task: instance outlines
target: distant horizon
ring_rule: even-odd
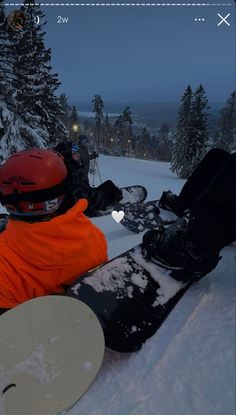
[[[112,105],[120,105],[120,104],[129,106],[129,102],[130,104],[139,105],[147,105],[152,104],[150,105],[161,104],[166,104],[164,105],[171,104],[179,104],[180,100],[159,101],[151,101],[153,100],[147,101],[128,101],[124,100],[116,101],[105,101],[101,95],[102,98],[105,106],[107,105],[105,104]],[[70,105],[88,105],[88,102],[92,104],[92,100],[90,101],[79,101],[75,102],[69,99]],[[216,105],[220,105],[225,103],[225,101],[210,101],[209,99],[209,105],[211,104]]]
[[[173,101],[171,102],[156,102],[146,103],[118,102],[112,103],[106,102],[104,103],[103,114],[105,118],[106,114],[110,119],[114,119],[118,117],[122,112],[126,106],[129,106],[132,114],[133,121],[136,122],[143,123],[147,126],[152,127],[160,127],[163,122],[167,122],[172,128],[176,123],[180,106],[180,101]],[[93,111],[93,105],[89,103],[81,103],[83,102],[74,104],[76,108],[79,118],[94,118],[95,114]],[[224,107],[224,103],[209,103],[209,116],[214,117],[218,117],[220,110]]]
[[[130,110],[134,112],[136,111],[140,114],[141,112],[145,112],[147,110],[152,112],[156,110],[171,111],[169,112],[177,111],[181,104],[181,101],[144,101],[140,102],[122,101],[105,101],[104,99],[104,104],[103,113],[106,114],[106,112],[113,113],[119,113],[124,110],[126,106],[130,107]],[[82,111],[83,112],[92,112],[93,108],[92,100],[90,101],[81,101],[73,102],[69,100],[69,104],[75,106],[78,112]],[[209,100],[208,105],[213,111],[217,110],[225,105],[225,101],[219,102],[210,102]]]

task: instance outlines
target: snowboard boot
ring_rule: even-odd
[[[219,251],[211,252],[197,252],[192,242],[186,238],[188,220],[184,217],[172,225],[167,228],[161,226],[157,229],[146,232],[143,237],[142,247],[142,251],[145,258],[171,271],[171,276],[177,280],[185,282],[192,282],[200,279],[213,270],[220,260]]]
[[[123,194],[121,190],[117,187],[116,187],[115,191],[114,189],[112,204],[114,204],[120,202],[123,198]]]
[[[101,184],[97,189],[103,193],[103,198],[106,205],[107,206],[112,206],[115,204],[116,204],[121,201],[123,197],[123,193],[122,192],[111,180],[107,180],[107,181]]]
[[[174,213],[179,217],[181,217],[185,214],[184,213],[180,208],[178,205],[178,196],[174,194],[170,191],[164,191],[158,203],[158,206],[163,209],[166,210],[168,210]]]

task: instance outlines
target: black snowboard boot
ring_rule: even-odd
[[[178,205],[178,196],[174,194],[170,191],[164,191],[158,203],[158,206],[163,209],[171,211],[177,215],[178,217],[182,217],[184,214],[184,213],[180,208]]]
[[[101,184],[97,189],[103,193],[103,198],[106,205],[107,206],[113,205],[116,203],[117,203],[122,200],[123,196],[122,192],[111,180],[107,180],[107,181]]]
[[[117,203],[121,201],[123,199],[123,195],[121,190],[117,187],[114,192],[113,195],[113,203]]]
[[[161,226],[157,229],[146,232],[143,237],[142,249],[144,257],[151,261],[171,271],[171,276],[176,279],[185,282],[190,282],[201,279],[203,277],[214,269],[220,260],[219,251],[215,252],[197,252],[191,241],[186,239],[186,233],[188,220],[184,217],[179,220],[174,224],[166,228]]]

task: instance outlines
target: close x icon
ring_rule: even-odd
[[[218,22],[218,26],[222,26],[220,25],[225,24],[228,26],[230,26],[230,24],[227,19],[230,17],[230,13],[229,13],[225,16],[224,17],[219,13],[217,14],[220,19],[219,24]]]

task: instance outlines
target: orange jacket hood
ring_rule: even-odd
[[[49,221],[33,223],[28,223],[16,220],[9,220],[6,230],[0,236],[0,308],[8,308],[26,300],[37,296],[63,292],[63,285],[71,284],[77,277],[107,260],[107,244],[103,234],[83,213],[87,206],[87,200],[81,200],[63,215],[57,216]]]

